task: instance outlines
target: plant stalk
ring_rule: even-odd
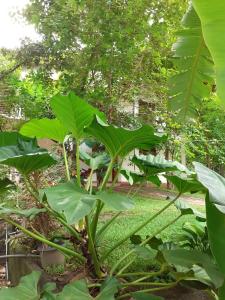
[[[146,293],[150,292],[154,292],[167,289],[174,287],[178,284],[179,281],[176,281],[176,282],[169,284],[166,286],[156,288],[146,289],[141,290],[141,292]],[[116,298],[118,300],[119,300],[127,298],[129,298],[130,300],[131,292],[129,292]]]
[[[88,245],[89,251],[91,255],[91,259],[92,258],[95,270],[95,272],[98,278],[100,278],[102,277],[102,273],[100,267],[100,266],[97,255],[95,247],[92,236],[92,234],[91,230],[88,216],[86,216],[85,219],[86,223],[86,227],[88,236]]]
[[[48,240],[44,237],[40,235],[38,235],[30,231],[19,224],[10,219],[6,218],[3,217],[4,220],[9,223],[13,225],[19,229],[28,236],[48,245],[58,250],[67,255],[75,257],[81,261],[81,262],[85,262],[86,260],[82,255],[76,252],[62,246],[54,243]]]
[[[115,158],[111,160],[108,167],[102,182],[100,186],[99,191],[103,190],[104,189],[111,174],[113,167],[115,159]]]
[[[78,138],[76,141],[76,172],[77,182],[80,187],[81,187],[81,175],[80,160],[80,156],[79,149],[80,141]]]
[[[179,193],[174,199],[158,212],[152,216],[127,235],[119,241],[109,250],[108,251],[101,259],[102,262],[110,255],[112,251],[113,251],[117,248],[127,240],[133,235],[139,231],[156,218],[173,204],[179,198],[181,194]]]
[[[152,238],[160,233],[173,224],[183,215],[181,213],[179,216],[172,220],[172,221],[168,223],[157,231],[151,236],[144,240],[140,245],[141,246],[143,246],[147,244]],[[131,250],[120,259],[112,268],[110,272],[111,277],[112,276],[114,272],[121,263],[129,256],[135,252],[135,249],[133,249]]]
[[[63,153],[65,166],[67,179],[69,181],[71,180],[69,168],[68,163],[68,159],[66,150],[64,142],[63,143]]]
[[[101,199],[100,201],[98,198],[97,203],[96,209],[92,222],[91,227],[91,231],[93,239],[95,240],[96,233],[97,229],[97,227],[99,216],[103,206],[102,205]]]

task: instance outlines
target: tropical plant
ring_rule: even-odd
[[[224,32],[225,17],[224,16],[225,3],[222,1],[207,1],[207,2],[200,0],[192,0],[193,7],[194,7],[201,22],[201,28],[203,35],[203,39],[209,50],[215,67],[216,87],[218,97],[219,97],[223,103],[225,98],[224,79],[225,61],[224,49],[225,45],[223,39],[221,38]],[[225,241],[222,232],[224,229],[224,184],[225,180],[222,176],[202,165],[198,163],[195,163],[195,167],[199,182],[207,189],[206,198],[206,207],[207,225],[211,250],[219,266],[222,273],[224,274],[225,270],[224,265],[224,261],[222,258],[222,248],[223,250]],[[219,299],[224,299],[225,295],[225,285],[219,290]],[[204,99],[205,95],[203,89],[199,89],[199,97]],[[181,98],[181,105],[185,110],[187,107],[187,103],[183,102],[184,98]],[[204,66],[202,73],[208,72],[208,67]],[[198,80],[198,76],[194,76],[192,82],[196,82]],[[193,45],[190,41],[187,47]],[[184,68],[185,64],[181,67]]]
[[[178,116],[182,119],[188,116],[196,116],[199,108],[200,108],[202,99],[209,97],[212,91],[212,86],[214,82],[214,75],[213,62],[209,51],[205,44],[202,32],[201,22],[192,5],[191,4],[182,21],[183,29],[177,32],[178,38],[172,49],[174,58],[173,61],[176,68],[176,73],[170,80],[170,90],[169,90],[171,98],[169,102],[170,108],[178,112]]]
[[[138,288],[147,284],[141,278],[138,285],[134,282],[124,283],[120,280],[133,261],[124,266],[127,257],[136,253],[136,248],[132,249],[118,260],[109,271],[105,266],[105,262],[111,253],[158,216],[174,203],[180,212],[173,220],[159,228],[143,241],[140,246],[145,246],[149,240],[160,233],[186,214],[195,214],[199,219],[203,216],[178,200],[181,194],[188,191],[194,191],[203,189],[191,172],[176,162],[170,162],[158,157],[151,156],[135,158],[137,165],[142,165],[147,175],[154,176],[161,173],[168,173],[174,182],[178,182],[178,195],[164,207],[130,232],[104,253],[99,252],[103,234],[122,212],[133,207],[134,201],[129,195],[119,194],[113,191],[115,179],[111,182],[109,178],[116,163],[117,165],[117,177],[120,171],[124,158],[134,149],[150,150],[165,142],[166,137],[159,133],[155,133],[152,127],[147,125],[131,130],[107,124],[104,115],[85,101],[71,93],[67,96],[55,96],[50,102],[56,118],[52,119],[31,120],[21,127],[20,133],[12,132],[1,132],[0,137],[0,163],[15,168],[20,172],[28,190],[36,202],[34,207],[24,210],[9,209],[3,204],[0,209],[0,214],[2,219],[15,226],[28,236],[59,250],[67,256],[73,257],[77,262],[85,267],[89,275],[100,280],[110,277],[109,282],[115,282],[113,278],[120,282],[120,290],[116,299],[122,299],[130,296],[126,289],[131,286]],[[60,144],[63,150],[67,180],[51,187],[47,186],[38,191],[31,177],[32,172],[51,166],[57,161],[45,150],[38,147],[36,137],[52,139]],[[43,212],[47,213],[58,221],[65,229],[65,234],[70,235],[73,242],[72,248],[57,244],[38,231],[26,228],[16,221],[12,216],[18,214],[22,217],[33,218]],[[76,140],[76,179],[72,180],[65,144],[65,138],[70,135]],[[104,145],[102,154],[96,158],[84,153],[81,148],[82,142],[88,137],[92,137]],[[99,227],[99,218],[105,205],[118,212],[103,225]],[[90,166],[90,174],[86,185],[81,179],[81,171],[80,158],[84,159]],[[107,169],[101,182],[98,186],[93,186],[93,175],[104,163]],[[83,281],[64,288],[69,293],[80,286],[87,299],[93,299],[88,294],[86,285]],[[178,283],[176,280],[172,285],[162,284],[159,288],[168,288]],[[7,290],[2,290],[3,295],[7,295]],[[154,286],[154,282],[150,282],[148,286]],[[102,288],[100,295],[104,294]],[[103,153],[108,152],[108,157]]]
[[[189,249],[196,249],[204,253],[211,254],[208,235],[207,226],[205,222],[200,222],[196,221],[195,223],[187,222],[184,223],[182,227],[182,233],[177,236],[176,240],[180,246]]]

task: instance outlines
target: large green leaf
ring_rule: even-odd
[[[218,293],[219,299],[220,300],[221,300],[225,299],[225,282],[222,287],[221,286]]]
[[[96,199],[99,199],[106,204],[111,208],[120,211],[129,209],[133,207],[133,201],[129,198],[123,195],[111,192],[103,191],[95,195],[91,195],[85,190],[81,188],[75,183],[71,181],[52,187],[42,190],[42,194],[44,193],[51,208],[55,211],[64,214],[66,219],[69,224],[73,224],[77,222],[84,217],[89,214],[94,207]]]
[[[56,161],[48,154],[47,150],[38,147],[36,139],[27,138],[23,136],[18,133],[10,132],[0,132],[0,164],[6,165],[14,167],[24,174],[28,174],[39,169],[43,168],[48,167],[56,163]]]
[[[23,209],[25,210],[14,208],[10,208],[3,206],[6,204],[2,203],[4,204],[0,204],[0,215],[11,215],[13,214],[21,216],[32,219],[33,218],[40,213],[46,212],[46,209],[39,209],[35,207],[28,209]]]
[[[35,271],[28,275],[21,278],[20,283],[17,287],[11,288],[0,288],[0,299],[3,300],[39,300],[40,298],[37,287],[40,277],[41,273]]]
[[[206,215],[200,212],[196,209],[191,206],[188,202],[180,199],[179,199],[174,203],[176,207],[179,211],[180,211],[182,215],[194,215],[196,218],[197,219],[204,222],[206,221]]]
[[[208,233],[210,244],[211,250],[218,264],[220,269],[223,273],[225,279],[225,262],[224,258],[225,240],[224,236],[225,228],[225,214],[218,210],[214,204],[210,201],[208,197],[207,196],[206,203],[206,207],[207,223]]]
[[[70,284],[66,285],[61,293],[60,293],[56,296],[56,300],[115,300],[114,296],[118,289],[119,284],[118,282],[115,278],[111,278],[111,279],[106,280],[101,287],[100,293],[94,298],[90,295],[88,289],[87,284],[85,280],[76,281]]]
[[[175,266],[180,266],[188,268],[192,268],[193,265],[198,265],[204,268],[210,278],[215,286],[215,287],[219,287],[223,284],[224,278],[217,267],[209,256],[199,251],[195,250],[177,249],[173,249],[175,250],[163,250],[162,252],[164,257],[167,262]]]
[[[225,262],[224,258],[225,240],[224,236],[225,228],[225,178],[213,171],[199,163],[194,163],[195,168],[199,181],[207,188],[208,192],[206,198],[206,205],[207,225],[209,238],[210,242],[210,246],[213,254],[219,266],[225,277]]]
[[[51,106],[53,111],[57,118],[69,132],[71,132],[76,139],[80,139],[83,135],[83,129],[87,126],[92,122],[94,115],[97,115],[104,119],[104,114],[100,112],[95,108],[71,92],[67,96],[59,95],[54,96],[51,101]]]
[[[95,204],[96,196],[89,195],[86,191],[81,188],[75,183],[71,181],[72,182],[68,182],[52,187],[40,191],[46,195],[48,203],[53,210],[60,213],[64,214],[68,224],[72,224],[76,223],[81,219],[90,213],[93,208]]]
[[[180,175],[165,175],[165,176],[177,189],[181,194],[189,192],[193,193],[197,192],[201,192],[205,190],[201,183],[200,182],[196,180],[194,176],[189,176],[178,174]]]
[[[166,172],[177,171],[188,173],[188,174],[191,173],[187,168],[178,162],[176,161],[169,161],[163,158],[163,157],[159,155],[155,156],[150,154],[148,155],[143,155],[135,156],[132,158],[132,162],[142,171],[147,175],[151,176],[162,173]]]
[[[218,96],[225,102],[225,57],[224,52],[225,46],[225,42],[223,37],[225,36],[225,2],[222,0],[192,0],[194,6],[199,16],[201,21],[204,38],[208,48],[210,51],[215,65],[216,73],[216,80],[217,90]]]
[[[92,122],[84,131],[93,136],[99,141],[103,143],[107,149],[112,159],[119,157],[125,157],[129,153],[136,148],[148,150],[152,148],[166,140],[166,136],[162,136],[154,133],[154,129],[150,126],[144,125],[140,128],[135,130],[131,130],[122,128],[119,128],[115,126],[107,124],[97,117],[92,120]]]
[[[150,248],[152,247],[144,246],[136,246],[135,249],[136,254],[137,252],[138,257],[141,257],[142,259],[151,261],[155,259],[157,255],[157,250]]]
[[[54,140],[61,143],[65,140],[64,139],[68,132],[60,122],[56,119],[49,119],[46,118],[42,119],[33,119],[28,122],[24,124],[20,130],[20,133],[25,136],[33,138],[35,137],[38,138],[46,138]]]
[[[108,154],[107,153],[103,153],[96,155],[98,156],[93,157],[86,152],[82,150],[80,150],[80,159],[84,161],[87,165],[89,165],[91,169],[95,171],[96,170],[100,168],[105,167],[109,164],[110,160],[110,158]]]
[[[177,72],[170,80],[170,97],[169,106],[173,111],[177,112],[180,119],[185,118],[187,115],[192,116],[196,114],[196,108],[200,107],[201,101],[204,98],[209,97],[212,90],[212,87],[214,75],[214,71],[213,64],[210,53],[205,44],[202,32],[200,20],[191,4],[182,22],[183,28],[182,30],[178,32],[178,38],[172,49],[173,50],[174,62]],[[200,1],[196,0],[195,2],[202,2],[204,7],[206,1]]]
[[[210,201],[214,203],[214,204],[217,208],[219,210],[223,213],[225,213],[225,197],[224,199],[225,191],[225,178],[220,175],[212,170],[199,163],[195,162],[194,164],[198,179],[205,188],[209,191],[209,195]]]
[[[134,207],[134,203],[133,200],[125,195],[120,194],[115,192],[105,191],[101,191],[103,192],[99,192],[96,196],[97,197],[109,207],[115,210],[122,211],[126,210],[131,209]]]
[[[141,174],[136,173],[129,170],[121,170],[120,173],[126,178],[130,185],[137,184],[137,183],[150,182],[158,186],[162,185],[161,184],[161,182],[158,176],[148,176]]]

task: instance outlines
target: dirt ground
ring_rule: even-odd
[[[167,199],[169,196],[172,200],[176,195],[176,192],[174,191],[163,189],[158,188],[150,185],[145,185],[138,191],[138,195],[140,195],[146,197],[158,199],[162,199],[160,200]],[[204,206],[204,199],[198,196],[184,195],[180,198],[183,200],[185,200],[191,204],[202,206]],[[124,183],[116,186],[115,190],[121,192],[127,193],[130,190],[131,186],[125,183]]]

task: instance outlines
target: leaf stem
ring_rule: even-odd
[[[167,289],[171,288],[175,286],[180,282],[178,281],[175,282],[170,284],[167,284],[166,286],[154,288],[149,289],[145,289],[141,290],[141,292],[146,293],[150,292],[154,292]],[[117,296],[117,300],[125,299],[126,298],[130,298],[131,294],[131,292],[129,292],[125,294],[118,297]]]
[[[58,250],[67,255],[75,257],[81,261],[81,262],[85,262],[86,260],[82,255],[74,251],[57,244],[54,243],[46,239],[46,238],[39,234],[36,234],[27,229],[19,224],[10,219],[2,217],[5,221],[13,225],[19,229],[24,233],[32,238],[33,238],[54,248]]]
[[[105,187],[111,174],[114,164],[115,158],[111,159],[111,160],[108,167],[102,182],[99,189],[101,192]]]
[[[171,201],[163,208],[159,211],[144,222],[136,228],[135,229],[120,240],[109,250],[108,251],[101,259],[102,262],[110,255],[112,251],[113,251],[117,248],[127,240],[133,235],[139,231],[156,218],[173,204],[179,198],[181,194],[180,193]]]
[[[78,138],[76,141],[76,168],[77,182],[80,187],[81,187],[81,175],[80,160],[80,156],[79,149],[80,141]]]
[[[85,217],[87,231],[88,237],[88,242],[89,251],[91,255],[91,259],[92,258],[95,270],[95,272],[98,278],[100,278],[102,277],[102,273],[100,267],[100,266],[97,255],[95,247],[92,236],[92,234],[91,230],[88,216]]]
[[[143,246],[147,244],[152,238],[160,233],[173,224],[181,217],[182,217],[182,214],[181,214],[174,219],[161,228],[152,235],[143,241],[140,245],[141,246]],[[119,260],[112,268],[110,272],[111,277],[112,276],[114,272],[121,263],[129,256],[135,252],[135,249],[132,249]]]
[[[67,154],[64,142],[63,143],[63,153],[65,166],[67,179],[69,181],[71,180],[70,173],[69,169],[68,160]]]

